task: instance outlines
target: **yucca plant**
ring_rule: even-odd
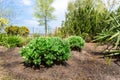
[[[104,29],[104,31],[103,31],[99,34],[97,34],[99,35],[95,37],[96,39],[95,40],[99,41],[101,43],[108,44],[108,46],[105,51],[106,52],[111,54],[106,55],[107,57],[111,57],[116,55],[119,56],[120,54],[120,21],[119,23],[118,18],[120,15],[116,16],[112,16],[110,20],[106,21],[109,22],[111,22],[112,20],[112,25],[111,23],[112,27],[108,29]],[[112,48],[109,48],[110,47]]]

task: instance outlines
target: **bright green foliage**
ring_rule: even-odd
[[[0,34],[0,45],[5,46],[9,48],[17,47],[21,47],[24,43],[23,38],[19,36],[12,36],[4,34]]]
[[[19,36],[9,36],[7,37],[6,38],[6,46],[9,48],[16,47],[20,47],[22,43],[22,38]]]
[[[3,46],[6,44],[6,39],[7,35],[5,34],[0,34],[0,45]]]
[[[30,31],[29,30],[27,27],[23,26],[22,27],[16,26],[9,26],[5,28],[6,33],[11,35],[15,35],[28,36]]]
[[[76,48],[81,49],[83,48],[85,43],[84,39],[79,36],[71,36],[67,39],[70,45],[71,49],[78,49]]]
[[[34,39],[25,47],[23,47],[20,53],[25,60],[26,63],[31,63],[35,65],[45,64],[50,66],[51,65],[55,63],[56,62],[61,62],[65,61],[69,59],[71,55],[70,52],[70,47],[68,42],[67,41],[63,41],[63,40],[57,37],[46,37],[48,38],[44,37],[41,37]]]

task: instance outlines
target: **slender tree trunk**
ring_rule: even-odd
[[[47,31],[48,33],[47,29],[48,31],[47,22],[47,17],[45,15],[45,36],[47,36]]]

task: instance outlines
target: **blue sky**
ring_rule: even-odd
[[[16,12],[17,10],[17,14],[14,19],[13,24],[14,25],[23,26],[27,26],[30,30],[32,34],[33,32],[33,28],[34,30],[34,32],[39,33],[44,33],[44,28],[43,26],[39,26],[37,21],[35,17],[33,16],[34,12],[35,0],[16,0],[16,4],[15,2],[16,5],[14,9],[15,9]],[[65,18],[65,14],[68,2],[69,1],[71,0],[55,0],[53,4],[52,5],[55,9],[54,13],[52,14],[55,15],[57,18],[57,20],[51,22],[49,26],[50,26],[50,30],[53,31],[55,30],[55,27],[59,27],[61,24],[61,23]],[[3,0],[0,0],[1,1]]]
[[[27,26],[30,30],[32,34],[33,32],[33,28],[34,30],[34,32],[39,33],[44,33],[44,28],[43,26],[39,26],[36,18],[33,16],[34,12],[35,0],[15,0],[15,3],[11,5],[11,6],[13,10],[13,11],[17,12],[16,16],[14,17],[12,18],[14,18],[13,25],[22,26]],[[67,5],[69,1],[72,1],[70,0],[54,0],[54,3],[51,5],[55,8],[55,12],[52,14],[55,15],[57,18],[57,20],[51,22],[49,26],[50,26],[50,30],[54,31],[56,27],[60,27],[62,22],[65,18],[65,13],[67,9]],[[5,1],[9,3],[9,1],[13,1],[11,0],[7,0]],[[0,3],[4,1],[6,0],[1,0],[0,1]],[[102,0],[105,1],[107,0]],[[119,1],[120,1],[120,0],[116,0]],[[114,0],[110,0],[112,1]],[[14,6],[15,4],[15,8]]]

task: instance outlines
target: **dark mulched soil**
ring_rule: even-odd
[[[9,50],[4,51],[4,49],[0,48],[0,57],[4,63],[0,65],[6,69],[10,76],[11,76],[16,80],[120,80],[120,62],[114,62],[115,59],[113,59],[110,65],[106,64],[106,62],[104,58],[103,57],[103,53],[100,52],[107,46],[100,46],[96,48],[95,43],[87,43],[86,42],[85,47],[81,52],[76,51],[72,51],[72,56],[66,63],[57,65],[58,64],[51,66],[53,67],[48,67],[40,66],[40,68],[29,67],[24,65],[24,61],[21,57],[19,53],[20,49],[20,48],[9,49]]]

